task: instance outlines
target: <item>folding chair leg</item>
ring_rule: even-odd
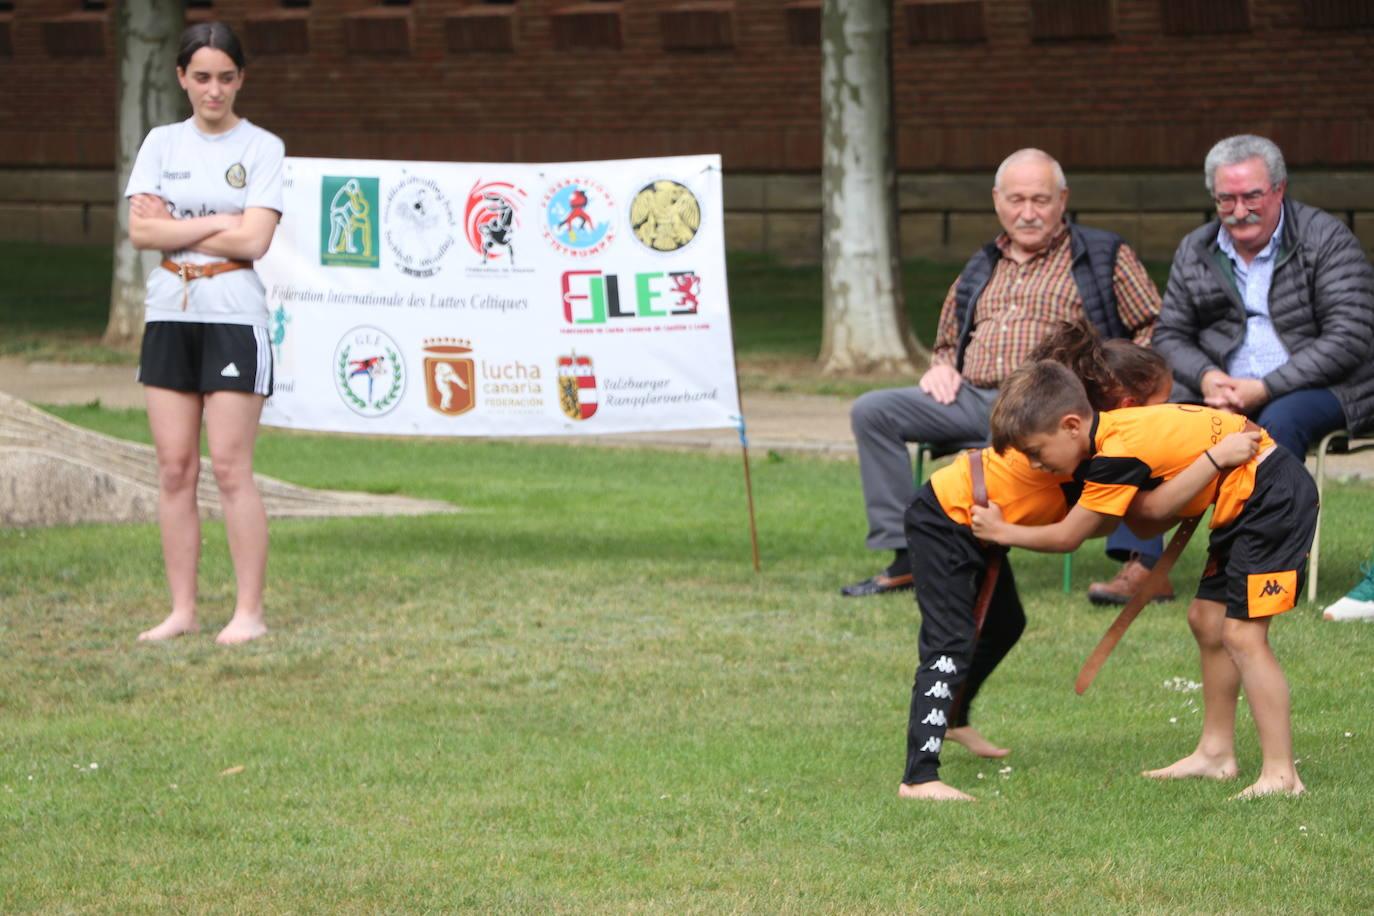
[[[1315,603],[1317,599],[1321,527],[1326,457],[1331,441],[1335,438],[1349,435],[1344,429],[1327,434],[1321,439],[1317,447],[1315,477],[1318,499],[1318,511],[1309,560],[1307,598],[1308,603]]]

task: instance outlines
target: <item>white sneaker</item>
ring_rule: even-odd
[[[1345,596],[1326,608],[1323,614],[1323,619],[1333,621],[1374,620],[1374,565],[1361,567],[1365,577]]]

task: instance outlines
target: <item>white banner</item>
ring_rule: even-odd
[[[287,158],[284,212],[270,251],[256,266],[266,290],[277,378],[262,421],[273,426],[372,433],[439,435],[572,435],[737,426],[739,410],[726,282],[720,161],[718,155],[598,162],[543,164],[440,163]]]

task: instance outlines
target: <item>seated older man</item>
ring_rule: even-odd
[[[1325,212],[1287,197],[1286,166],[1280,148],[1267,138],[1241,134],[1218,142],[1204,160],[1204,180],[1219,217],[1185,237],[1175,254],[1154,344],[1174,368],[1176,395],[1252,416],[1282,445],[1303,459],[1314,440],[1342,427],[1361,435],[1374,429],[1374,272],[1358,241],[1344,223]],[[1324,613],[1329,620],[1374,619],[1374,572]]]
[[[1159,295],[1134,252],[1115,234],[1066,222],[1069,189],[1061,166],[1045,152],[1026,148],[1010,155],[997,170],[991,197],[1004,232],[974,255],[949,290],[941,313],[931,365],[916,387],[869,392],[858,399],[851,410],[869,526],[867,545],[874,550],[893,550],[895,559],[882,572],[840,590],[846,597],[867,596],[913,587],[903,525],[903,513],[915,494],[907,443],[917,441],[940,444],[987,440],[990,410],[1000,382],[1018,366],[1058,322],[1086,317],[1107,337],[1131,338],[1147,344],[1159,309]],[[1127,564],[1133,581],[1116,585],[1124,601],[1161,552],[1159,539],[1143,543],[1123,527],[1108,543],[1117,555],[1144,554],[1146,561]]]

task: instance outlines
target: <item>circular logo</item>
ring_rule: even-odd
[[[246,186],[247,175],[245,167],[240,163],[235,163],[225,172],[225,181],[232,187],[236,189],[242,189]]]
[[[683,248],[695,238],[702,221],[699,202],[690,189],[676,181],[664,179],[647,184],[633,196],[630,208],[631,233],[645,246],[655,251],[670,252]]]
[[[614,202],[603,186],[594,180],[578,178],[557,182],[546,192],[544,200],[545,213],[544,236],[557,251],[573,257],[589,257],[606,249],[615,238],[613,222]]]
[[[380,329],[370,326],[358,326],[347,332],[338,343],[334,354],[333,373],[335,386],[344,402],[357,414],[370,417],[387,414],[399,403],[405,387],[406,371],[400,348],[393,339]]]
[[[413,277],[429,277],[440,271],[442,258],[455,244],[455,223],[450,204],[435,181],[412,175],[399,183],[389,194],[386,207],[385,237],[400,270]]]
[[[464,230],[468,243],[482,258],[484,264],[504,260],[509,264],[514,264],[514,229],[520,224],[518,215],[527,193],[510,183],[495,181],[483,183],[479,180],[469,193],[464,216]]]

